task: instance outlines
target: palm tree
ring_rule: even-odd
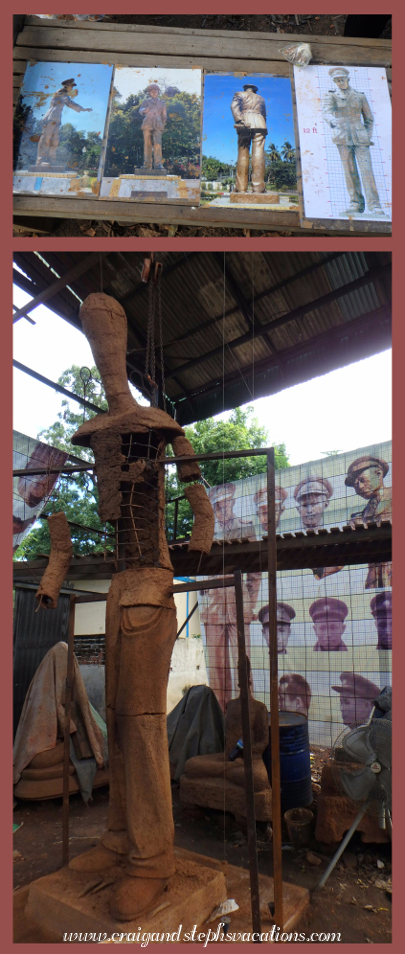
[[[281,160],[281,156],[274,143],[270,143],[267,150],[266,149],[266,154],[270,162],[282,161]]]
[[[293,162],[295,159],[295,150],[293,146],[286,140],[283,145],[281,149],[281,153],[283,161],[288,162]]]

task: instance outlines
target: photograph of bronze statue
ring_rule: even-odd
[[[14,174],[13,191],[18,192],[34,192],[38,194],[88,194],[97,195],[102,171],[102,150],[105,134],[113,67],[107,64],[75,63],[70,77],[66,63],[37,62],[27,66],[14,119]]]
[[[235,192],[248,192],[249,170],[249,155],[251,147],[251,171],[252,193],[265,193],[265,159],[264,155],[265,139],[268,133],[266,122],[266,110],[265,101],[262,96],[258,94],[258,87],[253,84],[244,84],[242,90],[235,93],[231,102],[231,107],[238,143],[238,153],[237,158]]]
[[[171,656],[177,630],[175,605],[172,593],[173,573],[165,532],[165,473],[160,461],[166,454],[166,445],[171,443],[175,456],[194,453],[179,424],[157,406],[141,406],[134,400],[128,385],[126,365],[127,327],[125,311],[115,299],[97,292],[85,299],[80,312],[83,330],[87,337],[106,392],[109,410],[85,421],[71,440],[74,444],[93,449],[99,497],[99,516],[115,527],[117,572],[113,576],[107,599],[106,632],[106,702],[110,776],[110,792],[107,828],[98,845],[71,861],[71,870],[94,873],[115,869],[116,881],[111,903],[111,916],[124,922],[149,912],[174,874],[173,827],[166,721],[166,694]],[[184,490],[196,518],[188,548],[209,553],[214,531],[214,519],[211,505],[201,482],[199,465],[192,461],[177,464],[180,479],[191,485]]]
[[[184,69],[116,66],[114,72],[112,101],[101,198],[119,198],[140,201],[180,201],[196,205],[199,201],[200,175],[202,76],[201,69]]]

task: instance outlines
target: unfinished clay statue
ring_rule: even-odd
[[[36,598],[42,608],[56,608],[58,601],[60,588],[67,575],[72,557],[73,550],[68,523],[64,512],[57,512],[48,517],[48,524],[51,541],[51,551],[49,561],[36,594]]]
[[[225,753],[219,753],[195,756],[189,759],[186,763],[181,782],[185,779],[223,779],[225,786],[225,807],[226,805],[227,783],[245,787],[245,775],[243,758],[237,757],[236,752],[238,742],[243,741],[242,725],[241,696],[228,701],[225,717]],[[249,658],[247,659],[249,687],[249,709],[251,729],[254,788],[255,792],[263,791],[269,788],[268,776],[262,757],[264,751],[269,741],[269,724],[267,706],[253,697],[251,689],[252,683]]]
[[[165,457],[167,444],[171,442],[175,454],[193,453],[181,427],[165,412],[156,407],[139,406],[129,391],[126,369],[127,326],[125,312],[115,300],[104,294],[90,294],[81,307],[81,320],[103,382],[110,412],[96,415],[81,426],[71,441],[94,450],[101,520],[115,523],[117,568],[108,594],[106,624],[106,698],[110,775],[110,797],[107,829],[99,846],[70,863],[75,870],[97,872],[119,863],[126,865],[116,883],[110,914],[118,920],[131,920],[151,910],[174,872],[173,827],[166,719],[166,692],[171,656],[177,630],[175,606],[172,593],[173,573],[165,532],[164,467],[157,462]],[[214,516],[202,486],[196,486],[188,496],[195,515],[195,528],[189,548],[209,553],[213,539]],[[198,462],[183,462],[178,467],[180,478],[188,482],[200,479]]]

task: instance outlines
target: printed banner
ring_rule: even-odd
[[[280,708],[308,715],[311,742],[330,746],[344,726],[366,721],[371,712],[373,700],[383,687],[391,683],[392,618],[391,600],[392,572],[391,563],[373,563],[366,565],[285,571],[277,574],[277,628]],[[391,519],[391,443],[386,443],[276,471],[276,517],[278,533],[357,524],[372,520],[379,522]],[[232,587],[202,592],[199,596],[200,616],[209,682],[223,708],[237,693],[237,637],[235,596]],[[242,538],[257,540],[267,534],[267,497],[265,474],[211,488],[208,492],[216,514],[215,538],[219,540]],[[268,649],[269,631],[267,574],[246,573],[243,580],[246,649],[251,662],[254,695],[270,707]]]

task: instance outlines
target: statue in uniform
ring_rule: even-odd
[[[91,112],[93,108],[85,108],[74,102],[73,97],[77,96],[77,90],[72,89],[76,86],[73,77],[63,81],[61,87],[52,97],[50,107],[43,117],[42,122],[43,130],[38,143],[37,154],[37,165],[41,165],[47,168],[55,161],[56,153],[59,142],[59,132],[61,124],[62,114],[64,106],[72,109],[77,112]]]
[[[151,84],[145,89],[149,96],[143,103],[138,112],[144,115],[142,126],[142,130],[144,139],[144,168],[151,171],[153,167],[157,171],[166,172],[163,162],[162,153],[162,136],[167,120],[167,111],[166,104],[163,100],[159,98],[160,89],[157,84]]]
[[[367,209],[373,215],[383,217],[384,215],[375,181],[370,154],[370,146],[374,144],[371,139],[374,122],[373,114],[365,94],[354,90],[349,84],[350,74],[345,67],[334,67],[328,71],[335,83],[337,88],[328,91],[323,102],[323,117],[332,130],[332,138],[338,149],[343,168],[347,188],[350,200],[349,207],[341,211],[342,215],[354,215],[363,213],[367,203]]]
[[[235,127],[238,139],[238,150],[235,192],[247,192],[248,188],[249,168],[249,157],[250,145],[252,145],[251,174],[253,193],[261,193],[265,192],[264,176],[265,172],[265,159],[264,155],[265,139],[267,134],[265,101],[262,96],[257,95],[258,87],[251,84],[245,84],[242,91],[235,93],[231,103],[231,109],[235,122]]]

